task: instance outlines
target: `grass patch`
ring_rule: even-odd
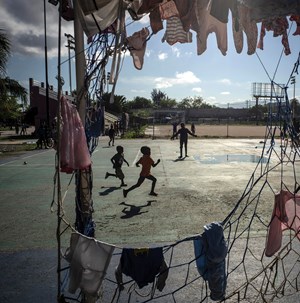
[[[127,139],[143,138],[147,137],[145,135],[146,126],[141,126],[133,128],[132,128],[126,131],[122,137],[122,138]]]

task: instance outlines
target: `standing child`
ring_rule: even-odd
[[[108,132],[109,138],[110,139],[108,144],[110,147],[111,142],[113,147],[114,146],[115,134],[115,130],[113,126],[113,125],[112,123]]]
[[[155,163],[151,157],[151,150],[148,146],[144,146],[142,147],[141,148],[141,152],[143,155],[136,164],[138,168],[140,164],[142,165],[142,169],[140,173],[140,176],[136,184],[132,186],[127,190],[123,189],[123,195],[126,199],[127,194],[132,190],[133,190],[138,187],[143,183],[145,179],[148,179],[152,181],[152,185],[150,194],[148,195],[157,196],[157,193],[154,191],[157,179],[153,176],[151,174],[151,167],[155,167],[160,162],[159,158],[156,163]]]
[[[192,135],[193,137],[197,137],[197,135],[193,134],[190,130],[186,128],[184,123],[181,123],[181,128],[170,138],[173,139],[179,135],[180,137],[180,154],[179,158],[182,158],[183,154],[182,156],[183,144],[185,148],[185,157],[188,157],[187,152],[188,139],[188,135]]]
[[[124,161],[129,167],[129,164],[124,157],[124,150],[122,146],[117,146],[116,148],[117,152],[111,159],[111,161],[115,170],[115,174],[113,174],[106,172],[105,178],[106,180],[109,176],[113,176],[120,179],[121,181],[121,185],[119,186],[126,186],[128,185],[124,183],[124,178],[125,178],[124,174],[122,170],[122,165]]]

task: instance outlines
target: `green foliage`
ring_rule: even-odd
[[[183,99],[179,102],[178,107],[179,109],[183,109],[198,108],[196,109],[203,108],[212,108],[216,107],[205,102],[204,101],[202,97],[199,97],[195,96],[193,97],[187,97]]]
[[[11,45],[9,40],[3,29],[0,29],[0,77],[6,74],[6,64],[8,60],[10,53],[10,49]]]
[[[0,122],[16,120],[21,116],[20,106],[17,102],[18,99],[21,99],[23,105],[27,105],[27,92],[25,88],[20,85],[17,81],[4,76],[6,73],[6,65],[10,52],[11,45],[9,40],[3,29],[0,29]]]
[[[137,125],[128,130],[124,133],[123,138],[128,139],[140,138],[144,138],[145,136],[145,132],[146,126],[143,126]]]
[[[136,97],[131,101],[127,101],[127,108],[130,109],[139,109],[152,108],[153,106],[153,105],[152,101],[146,98],[142,97]]]
[[[154,106],[159,107],[160,107],[160,105],[161,101],[168,98],[166,94],[159,90],[155,89],[153,89],[151,93],[151,97],[154,104]]]
[[[160,100],[160,106],[158,107],[163,108],[175,108],[177,107],[177,103],[175,99],[172,99],[167,97],[164,99]]]
[[[13,121],[17,120],[21,117],[22,113],[21,111],[22,105],[18,104],[17,101],[16,97],[8,96],[1,95],[0,104],[0,121],[4,121],[2,122],[9,121]]]
[[[111,93],[107,93],[103,94],[102,98],[105,108],[105,110],[116,113],[121,114],[119,113],[126,112],[127,110],[126,97],[125,97],[121,95],[114,95],[113,102],[114,103],[110,103]]]

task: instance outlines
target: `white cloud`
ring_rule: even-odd
[[[194,87],[196,88],[192,88],[192,91],[197,93],[201,93],[202,92],[202,88],[198,87]]]
[[[200,83],[201,81],[200,79],[196,77],[194,73],[190,71],[185,71],[187,72],[180,73],[176,73],[176,75],[175,79],[177,80],[176,83],[177,84],[187,84],[185,83],[191,84],[196,83]]]
[[[168,58],[168,54],[166,53],[159,53],[158,55],[158,59],[164,61],[162,60],[166,60]]]
[[[178,58],[180,57],[181,53],[179,49],[175,46],[172,46],[171,49],[174,55]]]
[[[218,80],[218,82],[224,84],[229,85],[233,84],[232,83],[230,79],[223,78],[225,79],[222,79]]]
[[[216,101],[216,97],[212,96],[208,96],[210,97],[205,98],[205,102],[212,103],[213,104],[217,104]]]
[[[145,54],[146,57],[150,57],[153,52],[153,50],[150,50],[146,49]]]
[[[200,83],[201,81],[200,79],[195,76],[193,72],[189,71],[185,71],[187,72],[180,73],[176,73],[176,74],[174,78],[170,78],[160,77],[154,79],[155,85],[157,89],[172,87],[175,85],[182,85],[189,84]]]
[[[227,91],[219,93],[222,95],[230,95],[231,93]]]
[[[131,92],[136,93],[144,93],[147,91],[143,90],[131,89]]]

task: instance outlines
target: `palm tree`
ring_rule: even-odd
[[[8,60],[10,53],[10,42],[8,38],[3,29],[0,29],[0,75],[1,77],[6,74],[6,64]]]
[[[27,93],[25,88],[20,85],[17,81],[6,76],[6,66],[10,53],[11,46],[10,41],[4,30],[0,28],[0,103],[9,100],[15,100],[15,98],[20,98],[22,102],[26,107],[27,103]]]

